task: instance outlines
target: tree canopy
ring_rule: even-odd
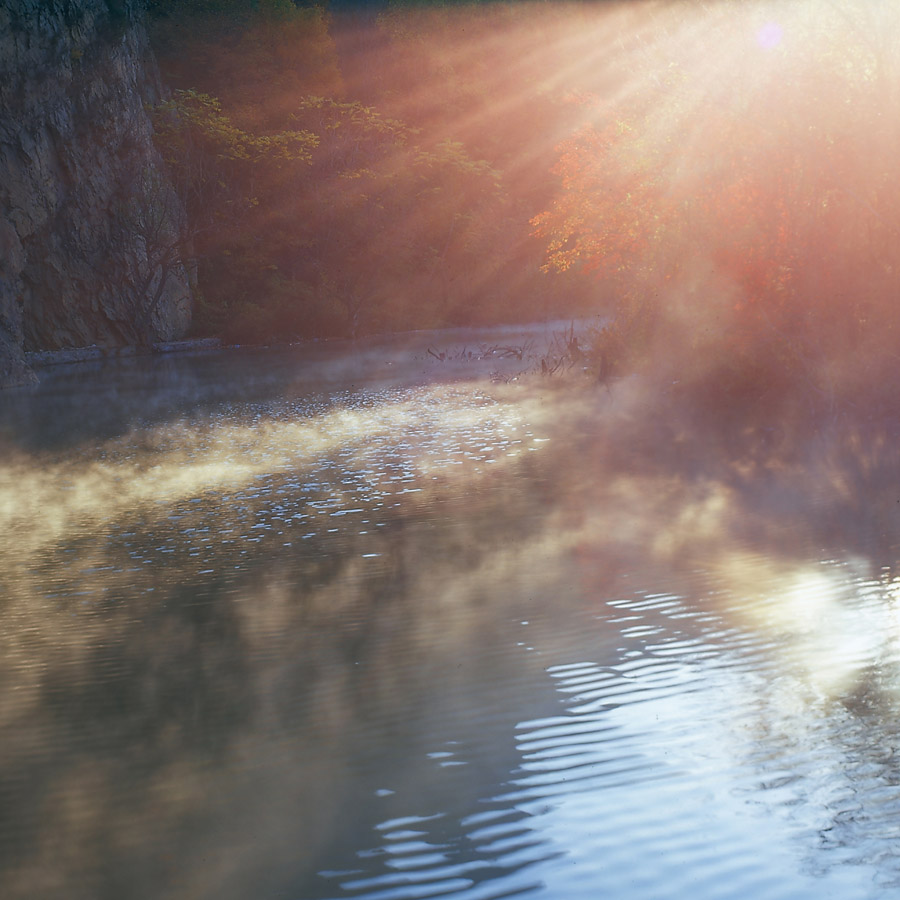
[[[890,160],[900,118],[888,35],[900,35],[900,16],[884,7],[851,1],[822,4],[672,6],[651,25],[627,56],[636,72],[627,102],[613,103],[604,95],[581,95],[582,125],[559,144],[554,172],[558,186],[553,202],[531,222],[547,247],[546,269],[579,272],[615,286],[619,319],[634,349],[676,365],[683,373],[757,391],[788,376],[830,390],[840,366],[842,377],[858,377],[864,364],[888,353],[898,324],[895,286],[900,178]]]

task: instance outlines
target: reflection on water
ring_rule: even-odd
[[[459,898],[874,897],[899,888],[900,589],[896,580],[896,468],[888,443],[843,441],[777,456],[740,451],[674,416],[652,415],[639,383],[566,388],[545,379],[493,384],[478,367],[431,362],[420,346],[378,344],[361,353],[338,348],[136,362],[129,369],[61,370],[36,391],[14,393],[0,415],[0,592],[0,877],[8,898]]]

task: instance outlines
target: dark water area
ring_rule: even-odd
[[[534,361],[468,351],[542,341],[546,335],[452,333],[346,345],[230,352],[48,370],[41,387],[0,397],[0,893],[7,898],[259,898],[405,900],[424,898],[870,898],[900,895],[900,591],[897,572],[900,467],[891,441],[841,428],[788,441],[781,425],[724,438],[714,421],[691,421],[637,378],[606,386],[527,374]]]

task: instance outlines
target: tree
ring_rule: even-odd
[[[190,90],[180,90],[154,110],[155,137],[187,210],[186,228],[177,239],[156,226],[151,210],[140,210],[135,219],[160,265],[198,260],[208,273],[213,272],[227,284],[240,284],[250,274],[256,276],[272,262],[263,256],[248,263],[242,248],[259,237],[260,231],[253,228],[253,220],[263,218],[285,186],[302,178],[301,172],[308,167],[319,138],[307,131],[289,130],[268,134],[252,133],[236,126],[215,98]],[[240,260],[244,271],[236,272],[234,262]],[[228,290],[222,300],[228,308]]]
[[[296,207],[285,213],[294,230],[290,241],[285,241],[279,267],[315,286],[321,303],[339,311],[350,335],[364,328],[419,327],[442,323],[457,298],[448,290],[435,302],[435,282],[447,286],[450,271],[472,266],[477,253],[484,253],[484,235],[499,210],[501,190],[497,174],[485,161],[473,159],[459,142],[419,143],[417,130],[364,104],[309,96],[299,103],[294,122],[323,136],[313,156],[310,174],[296,195]],[[425,295],[433,299],[426,307],[419,300]]]
[[[172,185],[158,168],[144,165],[134,172],[123,188],[118,211],[117,221],[130,239],[127,244],[136,243],[142,253],[137,266],[139,280],[134,286],[133,330],[138,342],[151,342],[153,333],[151,323],[170,287],[177,283],[185,284],[190,282],[189,272],[192,262],[188,249],[190,238],[183,206]]]
[[[824,17],[810,5],[681,5],[640,36],[653,53],[628,54],[621,62],[635,71],[625,103],[582,97],[586,122],[558,147],[558,193],[546,210],[531,221],[547,250],[547,269],[576,269],[611,286],[617,294],[617,327],[628,346],[641,347],[708,382],[764,394],[766,385],[803,384],[822,397],[833,396],[836,373],[848,379],[863,369],[857,360],[888,352],[883,336],[897,328],[896,289],[899,179],[888,159],[900,118],[896,89],[885,82],[884,29],[895,39],[900,31],[900,17],[881,18],[877,35],[868,24],[869,6],[855,0],[836,1]],[[721,53],[696,54],[698,43]]]
[[[219,98],[231,119],[244,130],[255,133],[283,130],[299,96],[310,94],[341,96],[343,88],[335,45],[329,32],[329,16],[321,5],[303,6],[287,0],[157,0],[151,8],[151,35],[163,76],[168,83]]]

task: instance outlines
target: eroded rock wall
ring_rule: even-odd
[[[0,384],[22,384],[31,378],[22,353],[96,345],[110,347],[178,339],[189,327],[191,303],[188,273],[179,264],[168,269],[162,291],[157,291],[165,254],[183,226],[183,212],[151,140],[151,125],[144,105],[159,99],[159,80],[148,45],[140,0],[3,0],[0,4]]]

